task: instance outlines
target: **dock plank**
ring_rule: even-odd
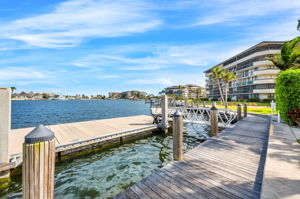
[[[270,118],[257,116],[245,118],[237,123],[235,127],[227,129],[216,137],[210,139],[184,154],[184,160],[179,162],[171,162],[153,174],[142,180],[143,186],[151,187],[154,193],[158,191],[165,196],[173,196],[170,198],[242,198],[257,199],[260,197],[262,182],[264,164],[266,156],[266,149],[268,142],[268,135]],[[130,198],[126,189],[114,198],[120,198],[126,195]],[[169,186],[169,189],[164,188]]]

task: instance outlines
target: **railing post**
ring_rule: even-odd
[[[9,133],[11,129],[11,88],[0,88],[0,164],[10,163],[9,162],[10,156],[8,143],[9,145]],[[9,169],[8,171],[4,171],[0,173],[0,179],[10,178],[9,177],[10,174]]]
[[[241,120],[242,119],[241,110],[241,104],[237,104],[237,121]]]
[[[168,127],[168,97],[167,95],[163,95],[162,98],[162,105],[161,103],[162,109],[162,125],[161,123],[162,127],[161,125],[163,132],[164,130],[166,134]]]
[[[173,97],[173,105],[175,108],[177,104],[176,100],[176,97]]]
[[[218,132],[218,109],[213,105],[210,110],[210,114],[211,130],[211,136],[217,136]]]
[[[54,133],[42,125],[40,125],[24,137],[25,141],[23,145],[23,164],[22,168],[23,190],[23,199],[53,199],[54,191],[54,181],[55,159],[55,148]]]
[[[174,114],[173,117],[173,156],[175,161],[179,161],[183,160],[183,119],[182,114],[181,112],[177,110]]]
[[[186,108],[188,105],[188,100],[185,96],[184,100],[184,104]]]
[[[244,118],[247,117],[247,105],[246,102],[243,106],[243,111],[244,113],[243,112]]]

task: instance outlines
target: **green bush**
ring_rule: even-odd
[[[290,70],[282,71],[278,76],[276,80],[275,95],[277,109],[280,110],[281,117],[287,122],[290,124],[296,124],[296,121],[293,121],[292,118],[288,117],[289,112],[295,110],[299,110],[300,108],[300,69],[296,69],[298,70]]]

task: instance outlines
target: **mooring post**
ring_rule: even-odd
[[[247,104],[246,102],[243,106],[243,114],[244,118],[247,117]]]
[[[176,97],[173,97],[173,107],[176,107],[177,103],[176,101]]]
[[[167,133],[168,127],[168,97],[167,95],[163,95],[162,98],[162,105],[161,103],[162,109],[162,125],[161,123],[162,127],[161,125],[163,132],[164,130],[166,134]]]
[[[242,119],[241,110],[241,104],[237,104],[237,121],[241,120]]]
[[[54,133],[42,125],[40,125],[24,137],[25,141],[23,145],[23,164],[22,168],[23,192],[23,199],[53,199],[54,191],[54,182],[55,160],[55,148]]]
[[[8,143],[9,145],[9,133],[11,129],[11,88],[0,88],[0,164],[4,164],[9,163],[10,156]],[[9,170],[1,172],[0,173],[0,179],[8,178],[10,174]]]
[[[211,134],[209,135],[213,136],[217,136],[218,132],[218,109],[213,105],[210,110],[211,130]]]
[[[174,114],[173,117],[173,156],[175,161],[179,161],[183,160],[183,119],[182,114],[181,112],[177,110]]]

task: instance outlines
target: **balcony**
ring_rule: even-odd
[[[236,86],[241,86],[252,85],[253,83],[253,81],[245,81],[247,82],[242,82],[236,83]]]
[[[266,66],[271,65],[272,65],[272,62],[267,60],[263,60],[259,61],[253,62],[253,66],[263,66],[268,65]]]
[[[263,70],[257,70],[253,72],[253,75],[257,76],[266,75],[276,75],[281,71],[277,69],[265,69]]]
[[[274,84],[275,83],[275,79],[269,78],[267,79],[257,79],[253,81],[253,84],[267,84],[271,83]]]
[[[260,56],[271,54],[281,53],[280,52],[280,50],[264,50],[266,51],[262,51],[256,52],[250,55],[236,61],[225,66],[225,68],[229,68],[238,64],[239,63],[243,62],[247,60],[255,57]]]
[[[275,93],[275,89],[253,89],[253,93],[265,93],[263,94]]]

